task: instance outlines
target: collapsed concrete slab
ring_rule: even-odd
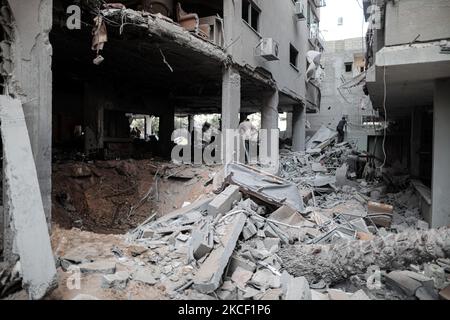
[[[219,214],[223,214],[230,211],[234,202],[241,200],[242,196],[239,190],[239,186],[233,185],[229,186],[220,194],[211,201],[208,206],[208,214],[215,216]]]
[[[232,219],[229,223],[224,226],[221,234],[219,247],[215,248],[208,257],[199,270],[194,280],[194,288],[203,293],[210,293],[218,289],[221,283],[222,276],[226,267],[235,248],[238,239],[241,233],[248,216],[243,213],[239,213],[231,217]]]
[[[0,96],[0,110],[1,132],[3,145],[4,167],[5,212],[8,218],[9,227],[13,238],[12,253],[18,255],[21,264],[23,279],[23,287],[27,289],[31,299],[41,299],[48,291],[56,286],[56,270],[41,194],[27,127],[21,102],[6,96]]]

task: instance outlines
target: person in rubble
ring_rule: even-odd
[[[239,133],[243,140],[245,149],[245,163],[249,163],[250,161],[250,143],[255,140],[255,135],[257,135],[257,130],[248,117],[239,125]]]
[[[347,122],[346,117],[342,117],[342,118],[338,124],[337,126],[338,136],[338,143],[342,143],[344,141],[345,133],[346,129],[347,131]]]

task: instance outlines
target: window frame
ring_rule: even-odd
[[[299,50],[291,43],[289,43],[289,62],[291,66],[292,67],[297,71],[299,71],[298,67],[299,57]],[[292,53],[295,52],[295,62],[293,65],[292,60]]]
[[[253,0],[242,0],[242,20],[254,31],[259,34],[260,30],[261,22],[260,24],[262,11]],[[256,12],[257,14],[256,16],[257,20],[256,24],[256,28],[254,27],[253,22],[253,13]],[[247,21],[244,17],[244,12],[247,11],[247,15],[246,13]],[[247,2],[247,10],[244,10],[244,7]]]

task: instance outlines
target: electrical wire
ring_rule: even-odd
[[[384,160],[382,165],[377,168],[382,170],[385,166],[386,165],[387,157],[385,146],[386,139],[387,133],[387,108],[386,110],[387,94],[386,75],[386,66],[384,66],[383,69],[383,88],[384,92],[383,99],[384,119],[385,117],[383,140],[382,144],[382,148],[384,156]]]

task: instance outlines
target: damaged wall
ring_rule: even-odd
[[[48,37],[52,24],[52,0],[11,0],[2,2],[2,27],[9,32],[10,41],[2,43],[3,60],[10,60],[10,69],[6,77],[7,93],[18,98],[22,101],[38,175],[42,198],[48,223],[50,223],[51,209],[51,135],[52,83],[51,60],[52,50]]]

